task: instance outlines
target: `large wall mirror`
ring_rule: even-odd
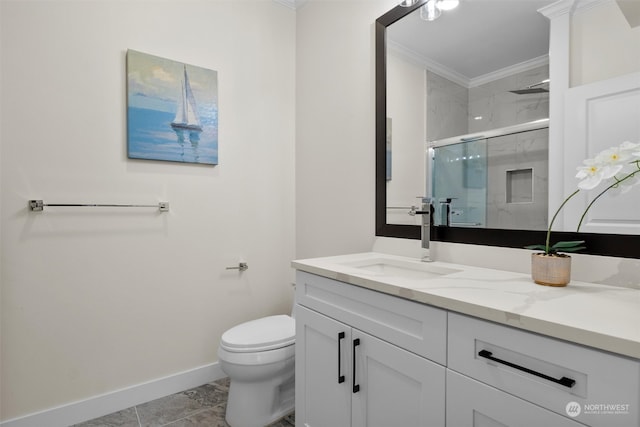
[[[549,108],[553,84],[549,82],[549,20],[537,10],[555,2],[547,0],[498,1],[494,0],[462,0],[454,10],[428,10],[433,1],[421,0],[411,7],[396,6],[376,21],[376,236],[420,239],[420,218],[410,214],[420,203],[419,198],[427,194],[434,199],[432,240],[512,247],[519,247],[543,241],[549,218],[548,188],[553,179],[549,177]],[[640,258],[639,234],[577,233],[554,226],[554,237],[558,239],[582,239],[588,241],[585,253]],[[636,208],[636,219],[640,225],[640,208]],[[575,158],[576,166],[583,160]]]

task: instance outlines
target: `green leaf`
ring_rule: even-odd
[[[525,246],[525,249],[540,250],[547,254],[556,254],[559,252],[576,252],[587,248],[583,245],[586,241],[581,240],[579,241],[563,241],[557,242],[548,248],[544,245],[533,245]]]
[[[567,252],[576,252],[581,250],[586,249],[586,246],[577,246],[579,247],[565,248],[558,248],[558,251]]]
[[[539,245],[532,245],[526,246],[523,248],[527,249],[534,250],[539,250],[546,251],[546,249],[545,245],[541,245],[537,244]]]
[[[579,246],[585,243],[584,239],[579,241],[563,241],[555,243],[552,247],[558,249],[572,248],[573,247]]]

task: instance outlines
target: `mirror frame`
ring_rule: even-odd
[[[375,195],[375,236],[411,239],[421,239],[420,225],[391,224],[387,223],[386,142],[386,28],[422,6],[428,0],[420,0],[413,6],[408,8],[397,6],[378,18],[375,23],[375,133],[376,137],[375,158]],[[432,226],[431,240],[446,242],[517,248],[522,248],[527,245],[545,242],[546,231],[520,230]],[[586,254],[630,258],[640,258],[640,235],[605,234],[591,233],[561,232],[553,231],[554,240],[585,240],[587,249],[579,253]]]

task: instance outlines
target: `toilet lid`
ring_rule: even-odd
[[[295,321],[292,317],[285,315],[275,315],[243,323],[229,329],[222,335],[221,342],[221,347],[229,351],[236,352],[250,352],[263,351],[281,348],[295,343]]]

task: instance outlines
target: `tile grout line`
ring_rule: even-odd
[[[137,406],[134,406],[135,413],[137,418],[138,424],[139,427],[143,427],[142,426],[139,414],[137,408]]]

